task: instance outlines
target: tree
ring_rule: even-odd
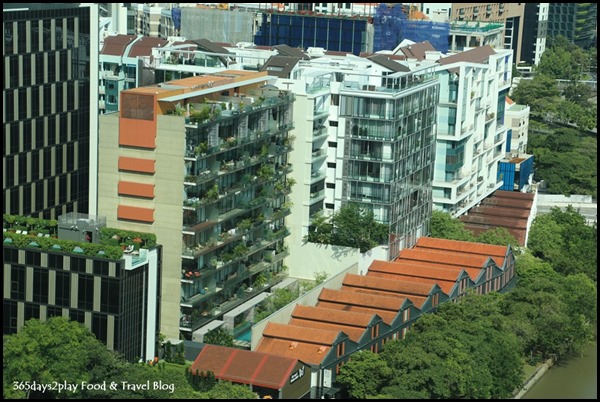
[[[45,322],[35,319],[28,320],[18,333],[5,336],[3,348],[3,371],[4,391],[14,397],[43,398],[79,398],[82,394],[80,387],[76,392],[59,394],[58,390],[34,391],[12,391],[13,381],[43,384],[62,383],[74,384],[89,383],[101,383],[109,377],[119,374],[123,374],[126,363],[119,355],[110,351],[82,324],[60,317],[52,317]]]
[[[364,209],[359,204],[351,203],[342,207],[329,218],[327,218],[322,215],[317,215],[314,219],[308,234],[304,239],[305,241],[322,243],[350,247],[359,248],[362,254],[380,244],[386,244],[389,236],[389,229],[387,225],[377,222],[372,211]]]
[[[560,94],[556,82],[553,78],[543,75],[537,74],[533,79],[529,80],[522,79],[512,93],[512,98],[516,103],[530,106],[532,115],[544,116],[556,113],[556,104],[560,99]]]
[[[257,394],[249,389],[248,386],[236,384],[226,381],[219,381],[212,389],[202,394],[202,399],[257,399]]]
[[[228,347],[234,347],[234,337],[224,329],[222,327],[218,327],[207,332],[204,337],[204,343],[223,346]]]
[[[464,223],[458,219],[452,217],[449,213],[433,210],[430,226],[430,236],[436,238],[440,238],[452,240],[467,241],[473,242],[475,239],[473,233],[464,228]]]
[[[357,399],[364,399],[370,396],[376,395],[384,384],[391,378],[392,371],[384,360],[380,356],[369,351],[362,351],[354,354],[349,362],[341,367],[340,372],[337,378],[338,383],[345,388],[350,398]]]
[[[505,246],[509,245],[513,247],[519,246],[519,242],[515,238],[506,228],[502,227],[498,227],[491,229],[487,230],[476,237],[476,242],[488,244]]]
[[[382,389],[382,393],[392,398],[407,397],[432,398],[508,398],[516,387],[521,385],[523,374],[523,360],[520,353],[522,349],[520,341],[516,335],[508,331],[509,325],[508,319],[503,315],[501,303],[502,296],[493,293],[485,296],[475,295],[467,295],[457,303],[447,303],[440,305],[436,313],[421,316],[413,325],[403,341],[388,341],[382,350],[381,355],[393,372],[392,380]]]
[[[554,270],[560,273],[567,274],[585,273],[593,281],[597,281],[597,226],[588,226],[584,217],[570,205],[563,211],[557,207],[553,207],[548,214],[539,215],[535,218],[529,235],[528,246],[533,255],[541,258],[550,263]]]

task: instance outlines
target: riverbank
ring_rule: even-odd
[[[554,359],[548,359],[548,360],[540,364],[525,382],[522,388],[516,392],[513,399],[521,399],[530,389],[555,363]]]

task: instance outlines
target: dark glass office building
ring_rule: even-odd
[[[61,316],[82,323],[109,349],[121,353],[130,363],[154,359],[160,328],[160,281],[162,261],[162,245],[152,245],[127,252],[105,243],[95,243],[96,234],[104,224],[93,223],[106,221],[100,218],[81,214],[69,213],[58,218],[58,237],[46,237],[42,232],[32,235],[31,231],[14,230],[20,226],[5,224],[3,239],[4,282],[3,297],[3,334],[15,334],[22,328],[27,320],[34,318],[44,321],[53,316]]]
[[[98,38],[98,16],[97,5],[81,6],[77,3],[51,3],[47,4],[15,3],[3,3],[3,56],[4,60],[3,101],[3,163],[4,213],[54,219],[66,212],[96,213],[98,88],[97,82]]]

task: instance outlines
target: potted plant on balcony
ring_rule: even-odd
[[[218,184],[213,184],[215,185],[206,192],[206,197],[208,201],[214,201],[218,199],[219,197],[219,191]]]

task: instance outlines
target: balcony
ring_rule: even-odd
[[[314,162],[327,156],[327,151],[323,149],[316,149],[318,150],[313,150],[311,154],[311,161]]]
[[[316,192],[310,193],[310,203],[312,204],[318,201],[320,201],[324,199],[325,197],[325,189],[323,189],[321,190]]]
[[[326,177],[326,171],[324,168],[323,170],[312,172],[310,178],[310,184],[313,184],[321,180],[324,180]]]

